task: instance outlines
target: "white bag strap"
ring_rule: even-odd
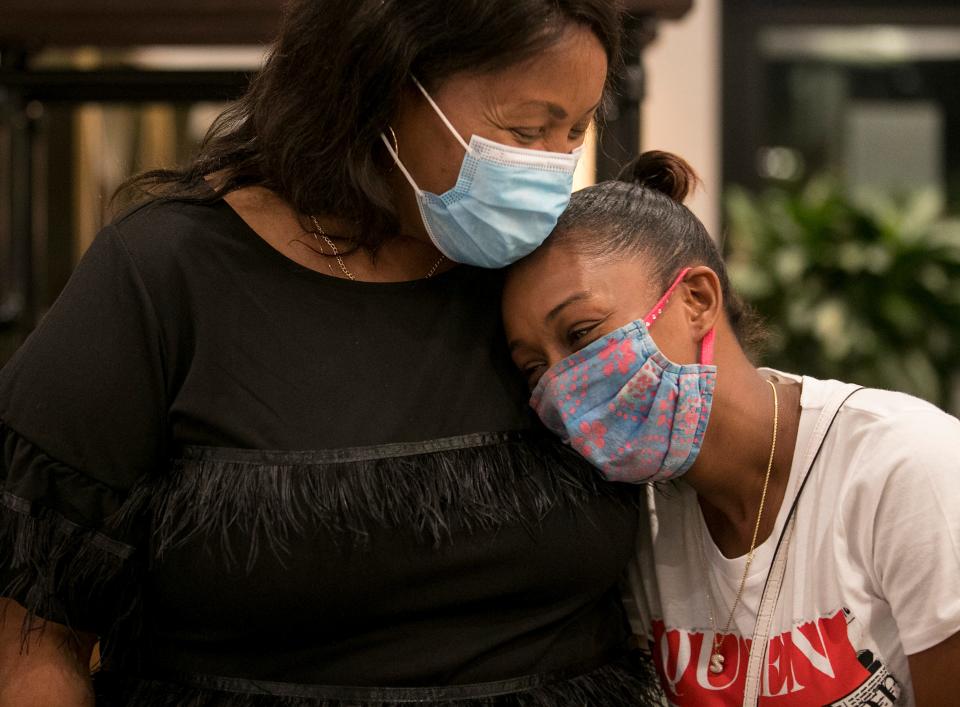
[[[748,661],[743,702],[743,707],[756,707],[762,685],[763,665],[765,659],[773,617],[786,569],[789,545],[796,522],[796,508],[813,466],[822,449],[826,437],[841,408],[852,395],[863,388],[848,383],[828,399],[814,427],[801,468],[803,478],[791,505],[786,522],[780,536],[766,581],[760,603]]]

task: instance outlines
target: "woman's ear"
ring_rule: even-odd
[[[706,266],[697,266],[690,269],[683,281],[683,300],[691,330],[698,341],[703,339],[709,331],[717,326],[724,306],[722,288],[719,278],[713,270]]]

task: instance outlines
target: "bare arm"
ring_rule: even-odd
[[[89,673],[90,658],[96,638],[89,634],[76,635],[64,626],[47,621],[42,630],[32,631],[25,646],[22,641],[21,630],[26,613],[25,609],[13,600],[0,598],[0,707],[94,707],[94,698]]]
[[[910,671],[918,707],[947,707],[957,704],[957,697],[960,693],[960,632],[944,641],[924,651],[908,656]]]

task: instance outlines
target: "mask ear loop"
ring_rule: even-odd
[[[683,280],[692,268],[688,267],[682,270],[666,292],[643,320],[645,326],[649,329],[666,307],[673,293]],[[700,363],[706,365],[713,365],[715,342],[715,328],[711,328],[703,338],[701,342],[700,353]]]
[[[683,280],[686,275],[692,268],[689,267],[682,270],[666,292],[643,320],[648,329],[654,323],[658,316],[662,314],[663,310],[667,305],[673,293]]]
[[[462,146],[467,153],[471,151],[467,143],[461,136],[433,99],[418,80],[415,76],[411,76],[412,80],[441,120]]]
[[[420,194],[421,191],[412,176],[399,158],[398,152],[396,151],[385,133],[381,132],[380,137],[386,148],[416,194]]]
[[[704,365],[713,365],[714,355],[715,328],[711,328],[704,337],[701,343],[700,363]]]
[[[432,108],[448,129],[454,136],[468,154],[471,151],[468,145],[461,136],[433,99],[414,75],[410,77]],[[385,134],[381,132],[380,136],[388,151],[415,192],[419,194],[421,191],[410,173],[403,164],[399,157],[398,152],[390,142]],[[389,128],[392,134],[393,129]]]

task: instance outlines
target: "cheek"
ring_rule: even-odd
[[[463,160],[464,152],[463,148],[456,142],[452,145],[444,144],[439,140],[426,141],[419,151],[404,157],[402,152],[401,157],[418,185],[422,190],[438,194],[442,194],[452,188],[456,183]]]
[[[666,318],[657,322],[650,330],[651,336],[663,355],[671,361],[678,364],[691,364],[699,362],[700,347],[699,342],[694,341],[680,322],[673,321],[674,317]]]
[[[688,340],[678,338],[667,342],[662,346],[658,344],[663,354],[671,361],[678,364],[688,364],[699,363],[699,348]]]
[[[448,191],[456,183],[465,153],[464,149],[429,106],[420,106],[415,110],[404,111],[397,119],[395,126],[400,159],[415,181],[420,189],[438,194]],[[464,140],[469,142],[469,132]]]

